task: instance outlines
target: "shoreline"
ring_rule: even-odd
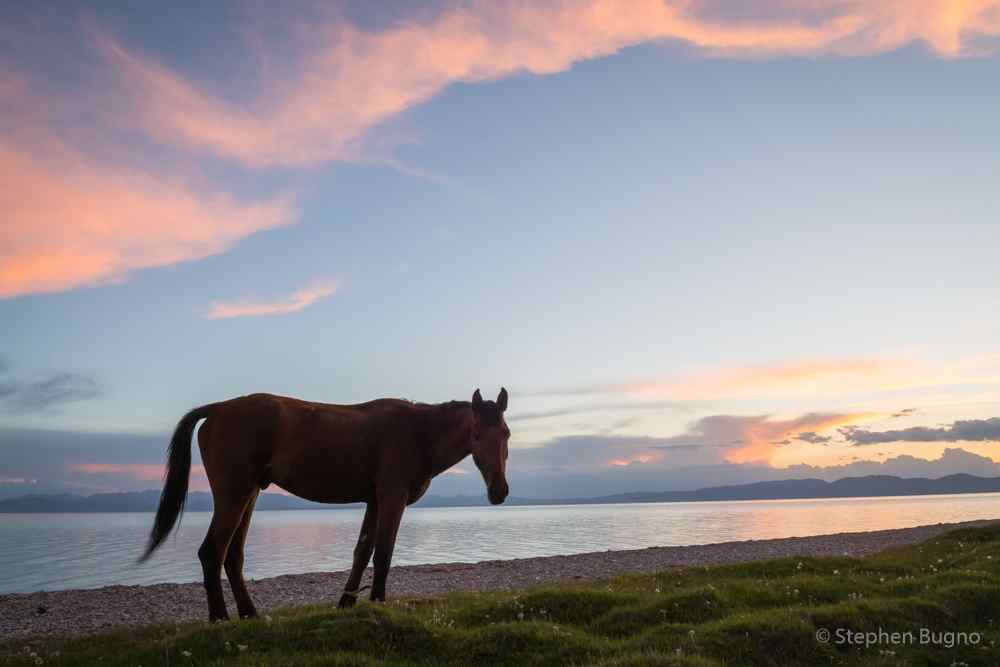
[[[1000,495],[1000,489],[990,490],[916,491],[905,493],[850,493],[830,495],[776,495],[720,497],[658,498],[652,496],[665,495],[657,492],[642,492],[604,496],[576,498],[551,498],[514,497],[506,499],[504,507],[572,507],[594,505],[696,504],[705,503],[738,503],[800,501],[886,500],[959,496]],[[0,516],[11,515],[139,514],[156,514],[156,503],[144,508],[117,508],[113,509],[75,508],[51,509],[25,507],[9,510],[4,504],[14,501],[21,501],[35,496],[28,495],[2,499],[0,503]],[[491,507],[485,497],[470,501],[471,496],[435,496],[429,503],[422,500],[407,508],[409,512],[415,509],[431,510],[444,509],[485,508]],[[322,511],[327,510],[365,510],[365,503],[343,503],[329,504],[300,501],[309,505],[281,507],[257,507],[254,512]],[[185,507],[185,513],[212,513],[212,506]],[[260,495],[288,498],[297,498],[274,492],[267,492]],[[119,494],[94,494],[80,497],[86,499],[96,496]],[[126,493],[156,493],[158,498],[159,490]],[[708,490],[728,487],[707,487]]]
[[[889,548],[921,542],[954,529],[987,525],[993,521],[971,521],[875,531],[718,543],[702,545],[663,547],[462,563],[448,563],[392,567],[389,577],[388,598],[427,596],[463,591],[506,591],[547,584],[594,582],[633,572],[649,572],[679,566],[712,566],[791,556],[866,556]],[[10,640],[53,636],[86,635],[116,627],[205,619],[207,611],[203,587],[200,583],[171,583],[148,585],[114,585],[101,588],[0,594],[0,636]],[[336,604],[340,597],[348,571],[281,575],[247,582],[248,588],[262,615],[279,608],[321,603]],[[227,582],[223,586],[231,615],[236,611]],[[363,581],[370,581],[372,568],[368,568]]]

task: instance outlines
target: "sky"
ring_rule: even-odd
[[[0,323],[0,496],[56,491],[85,493],[158,487],[168,432],[194,406],[259,391],[338,404],[391,396],[432,403],[510,390],[510,478],[513,495],[593,495],[797,477],[884,473],[927,477],[959,472],[1000,475],[1000,187],[1000,86],[1000,3],[996,0],[681,0],[499,2],[179,3],[5,3],[0,14]],[[468,461],[434,482],[432,493],[482,493],[481,482]],[[193,486],[207,488],[197,467]]]

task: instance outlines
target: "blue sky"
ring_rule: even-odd
[[[7,7],[1,61],[0,165],[13,185],[0,199],[13,212],[0,236],[0,321],[7,323],[0,372],[0,444],[8,487],[50,482],[90,489],[149,487],[149,475],[125,468],[98,480],[79,465],[155,465],[163,455],[144,436],[161,436],[191,406],[260,390],[343,404],[388,395],[433,402],[509,387],[514,448],[527,449],[525,474],[650,475],[691,465],[832,466],[912,455],[935,461],[950,447],[1000,462],[998,311],[1000,91],[995,85],[1000,10],[995,2],[929,3],[925,12],[908,12],[905,3],[777,3],[639,3],[644,22],[597,3],[387,5],[374,14],[358,3],[292,14],[249,3],[158,14],[123,6]],[[934,428],[964,420],[982,422],[981,440],[885,441],[876,453],[838,429]],[[25,445],[26,430],[136,435],[134,458],[89,442],[53,457]],[[693,435],[699,447],[682,452],[656,448]],[[572,438],[592,438],[594,455],[573,454]],[[816,432],[828,442],[800,441],[798,434]]]

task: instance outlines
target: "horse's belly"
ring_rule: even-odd
[[[313,502],[339,504],[371,501],[374,492],[358,484],[322,484],[300,483],[293,481],[285,481],[283,482],[275,482],[276,486],[296,496]]]
[[[313,449],[303,449],[295,456],[279,458],[272,462],[271,471],[273,483],[292,494],[314,502],[331,503],[343,503],[364,502],[369,500],[375,495],[369,475],[364,472],[365,466],[361,457],[351,456],[346,452],[317,451]]]
[[[432,481],[429,479],[415,486],[411,487],[408,494],[407,503],[409,505],[418,501],[426,492],[431,482]]]

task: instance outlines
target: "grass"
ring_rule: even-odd
[[[704,667],[716,665],[1000,665],[1000,524],[988,527],[954,531],[920,545],[892,550],[869,558],[788,558],[729,566],[676,568],[653,574],[632,574],[600,584],[546,587],[514,593],[468,593],[428,599],[402,599],[383,605],[362,604],[347,612],[325,605],[272,611],[268,619],[220,624],[192,623],[121,630],[81,638],[0,641],[0,664],[9,665],[315,665],[628,665]],[[829,643],[816,640],[825,630],[831,634]],[[904,633],[891,644],[891,633]]]

